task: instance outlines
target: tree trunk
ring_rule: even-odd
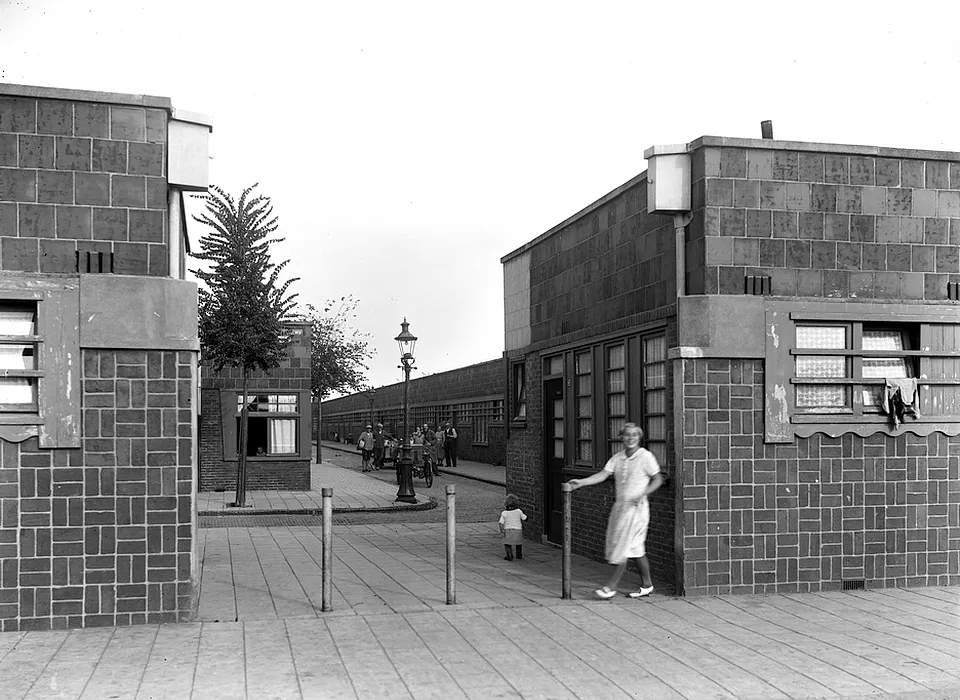
[[[241,408],[239,442],[236,493],[235,505],[240,508],[245,506],[248,435],[248,403],[247,388],[249,371],[244,367],[242,383],[242,401]]]
[[[322,462],[321,442],[323,433],[322,418],[322,408],[321,403],[322,399],[318,398],[317,405],[317,414],[318,418],[317,425],[317,457],[316,461],[318,464]]]

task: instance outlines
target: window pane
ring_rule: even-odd
[[[797,377],[818,377],[841,378],[846,377],[846,361],[844,357],[828,356],[798,356],[796,360]]]
[[[613,415],[622,416],[626,415],[626,398],[625,394],[613,394],[608,397],[608,404],[609,414]]]
[[[821,407],[848,407],[847,392],[843,386],[828,385],[797,385],[797,406],[810,408]]]
[[[608,368],[611,369],[623,368],[625,366],[624,362],[625,356],[624,351],[626,346],[620,345],[614,346],[607,349],[608,357]]]
[[[592,437],[592,421],[588,420],[578,420],[578,438],[582,440],[590,440]]]
[[[895,330],[870,330],[864,329],[862,333],[862,346],[864,350],[880,350],[899,351],[905,349],[903,335],[901,331]]]
[[[18,336],[35,334],[35,309],[32,304],[28,304],[5,302],[0,305],[0,335],[9,335]]]
[[[590,396],[592,389],[591,375],[582,375],[577,378],[577,396]]]
[[[589,441],[583,442],[584,441],[578,443],[578,451],[577,460],[591,462],[593,461],[592,445]]]
[[[563,373],[563,355],[552,357],[547,360],[547,373],[554,375]]]
[[[648,390],[646,393],[646,411],[650,414],[665,413],[666,408],[665,405],[666,391],[662,389],[657,390]]]
[[[622,429],[626,422],[624,418],[611,418],[609,421],[609,437],[618,441],[619,442]]]
[[[298,396],[293,394],[289,394],[287,395],[271,395],[271,410],[274,410],[278,412],[297,412],[298,408]]]
[[[576,374],[589,374],[592,368],[591,361],[591,352],[583,352],[577,354],[575,357],[575,370]]]
[[[656,416],[648,418],[647,425],[647,431],[646,438],[649,440],[663,440],[666,436],[666,420],[665,416]]]
[[[644,349],[645,359],[648,362],[657,362],[665,360],[666,354],[666,337],[661,335],[645,339],[644,343],[645,347]]]
[[[561,419],[553,421],[553,434],[555,438],[564,438],[564,421]]]
[[[0,368],[5,369],[19,369],[32,370],[36,369],[36,359],[33,345],[0,345]]]
[[[625,389],[625,371],[621,369],[608,372],[608,384],[607,388],[609,392],[623,392]]]
[[[797,348],[821,349],[846,348],[846,328],[842,326],[798,326],[796,330],[797,336]]]
[[[590,417],[592,413],[592,401],[590,397],[582,397],[577,400],[577,415],[580,417]]]
[[[25,378],[0,378],[0,403],[5,404],[36,404],[36,384],[33,379]]]
[[[268,454],[296,454],[296,428],[298,421],[295,419],[272,419],[268,422],[270,426]]]
[[[563,440],[553,440],[554,450],[554,458],[562,459],[564,456],[564,445]]]

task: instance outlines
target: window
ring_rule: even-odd
[[[606,384],[608,453],[607,457],[611,456],[621,449],[621,442],[620,435],[626,420],[626,361],[625,343],[606,347]]]
[[[298,394],[279,394],[264,394],[248,395],[248,433],[247,456],[299,455],[298,439],[300,418]],[[240,450],[240,412],[243,406],[243,396],[237,394],[237,450]]]
[[[666,339],[664,335],[643,338],[643,398],[644,403],[643,426],[647,448],[653,453],[661,467],[666,467],[666,449],[667,426],[666,405]]]
[[[41,340],[37,332],[37,302],[27,301],[2,301],[0,305],[0,413],[38,413],[38,381],[42,374],[38,365],[38,345]]]
[[[592,351],[584,351],[575,354],[575,390],[576,412],[576,461],[593,464],[593,426]]]
[[[917,349],[917,330],[911,325],[852,323],[813,323],[797,325],[794,370],[795,406],[798,413],[834,414],[858,416],[879,412],[885,379],[917,378],[916,358],[907,352]]]
[[[519,421],[525,421],[527,414],[527,405],[525,381],[525,364],[521,362],[513,365],[512,377],[513,393],[513,413],[512,420]]]

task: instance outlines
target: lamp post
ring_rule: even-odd
[[[412,482],[412,467],[411,448],[409,428],[409,379],[414,360],[413,352],[417,338],[409,332],[409,325],[404,317],[401,333],[394,339],[398,342],[401,355],[401,365],[397,367],[404,369],[404,415],[403,432],[401,436],[401,450],[398,467],[400,473],[399,486],[396,501],[401,502],[416,503],[416,497]]]
[[[368,421],[371,426],[375,425],[373,421],[373,407],[376,393],[375,389],[371,388],[363,392],[364,396],[367,398],[369,405],[369,410]]]

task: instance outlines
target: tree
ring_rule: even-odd
[[[236,506],[245,505],[248,422],[248,405],[247,386],[250,373],[255,370],[268,371],[277,367],[285,356],[286,340],[282,323],[290,317],[297,294],[288,294],[288,288],[297,278],[280,283],[279,277],[288,260],[275,265],[270,258],[269,247],[284,238],[272,237],[278,226],[270,199],[263,195],[252,196],[256,183],[242,191],[238,201],[215,185],[205,197],[206,212],[192,218],[210,228],[200,241],[200,251],[191,256],[209,263],[209,269],[191,270],[203,284],[199,291],[199,334],[203,362],[218,372],[227,366],[242,368],[242,396],[237,477]]]
[[[361,333],[349,325],[359,302],[349,295],[327,301],[322,310],[308,304],[306,318],[312,322],[312,347],[311,354],[312,376],[312,394],[319,402],[333,393],[341,393],[361,391],[367,388],[365,372],[369,369],[366,363],[375,353],[369,346],[369,335]]]

